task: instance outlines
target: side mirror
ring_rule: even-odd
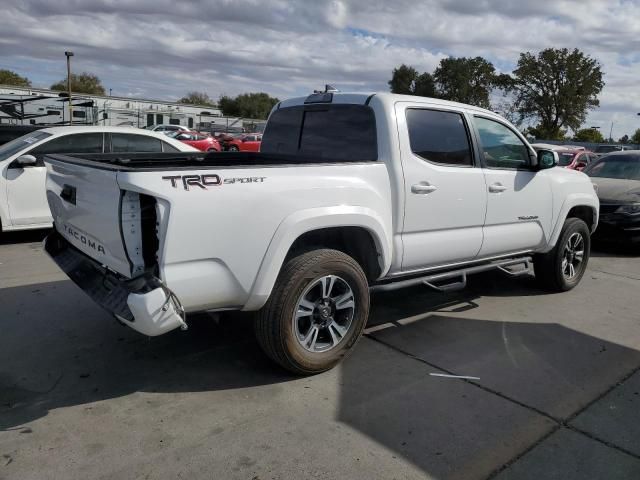
[[[578,162],[575,167],[577,171],[578,170],[581,171],[588,165],[584,162]]]
[[[36,156],[28,154],[27,154],[19,156],[15,161],[14,161],[12,166],[14,166],[18,168],[22,168],[30,166],[35,166],[37,162]]]
[[[559,162],[559,157],[557,152],[549,150],[538,150],[537,157],[538,169],[542,170],[545,169],[549,169],[555,167]]]

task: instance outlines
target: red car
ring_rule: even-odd
[[[559,166],[575,170],[582,171],[585,167],[598,158],[596,154],[590,151],[584,150],[579,150],[568,149],[564,150],[558,151],[559,161]]]
[[[239,151],[251,151],[256,152],[260,150],[260,147],[262,138],[262,134],[243,134],[242,136],[233,139],[227,143],[227,150],[236,152]]]
[[[222,150],[219,142],[214,138],[209,135],[202,134],[195,131],[191,131],[187,132],[178,132],[172,137],[201,151],[210,152],[219,152]]]

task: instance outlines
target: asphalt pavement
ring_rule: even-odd
[[[236,314],[221,318],[205,314],[189,318],[190,329],[150,339],[116,323],[71,283],[41,251],[42,232],[0,236],[0,479],[124,479],[187,478],[268,480],[273,479],[640,479],[640,249],[601,246],[595,250],[583,281],[574,291],[550,295],[536,288],[532,278],[509,278],[496,271],[469,278],[467,290],[445,294],[414,288],[374,296],[367,332],[351,357],[333,371],[307,378],[294,377],[269,363],[253,338],[250,316]],[[462,379],[431,374],[457,375],[474,378]]]

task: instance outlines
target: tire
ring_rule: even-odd
[[[319,249],[303,253],[288,260],[282,268],[269,299],[263,308],[258,312],[255,322],[256,339],[268,357],[289,371],[301,375],[310,375],[329,370],[349,354],[362,335],[369,315],[369,292],[367,279],[360,265],[351,257],[337,250]],[[353,301],[349,303],[349,291]],[[329,296],[323,295],[328,288]],[[313,301],[315,295],[319,297],[317,301]],[[319,333],[313,333],[314,327]]]
[[[233,145],[228,148],[228,151],[233,152],[239,152],[239,148],[237,146]]]
[[[585,222],[578,218],[566,218],[556,246],[550,251],[544,254],[539,254],[534,257],[534,270],[537,283],[543,289],[554,292],[563,292],[573,289],[580,281],[586,270],[590,254],[591,241],[589,228]],[[579,255],[571,255],[572,247],[569,243],[570,240],[574,246],[577,238],[581,239],[582,249],[579,244],[573,251],[582,251],[582,259],[578,264]],[[564,263],[565,259],[573,265],[573,269]]]

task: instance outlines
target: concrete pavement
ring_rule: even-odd
[[[530,278],[512,279],[495,272],[470,278],[470,287],[462,292],[441,294],[418,288],[375,296],[368,331],[352,356],[335,370],[310,378],[294,378],[268,362],[254,342],[249,317],[237,314],[220,322],[206,314],[191,318],[189,330],[149,339],[115,323],[57,270],[41,251],[38,233],[6,236],[0,246],[0,479],[173,478],[301,479],[367,479],[596,478],[617,479],[640,478],[640,252],[596,250],[582,284],[572,292],[551,295],[538,291]],[[480,377],[472,381],[432,376],[433,372]]]

